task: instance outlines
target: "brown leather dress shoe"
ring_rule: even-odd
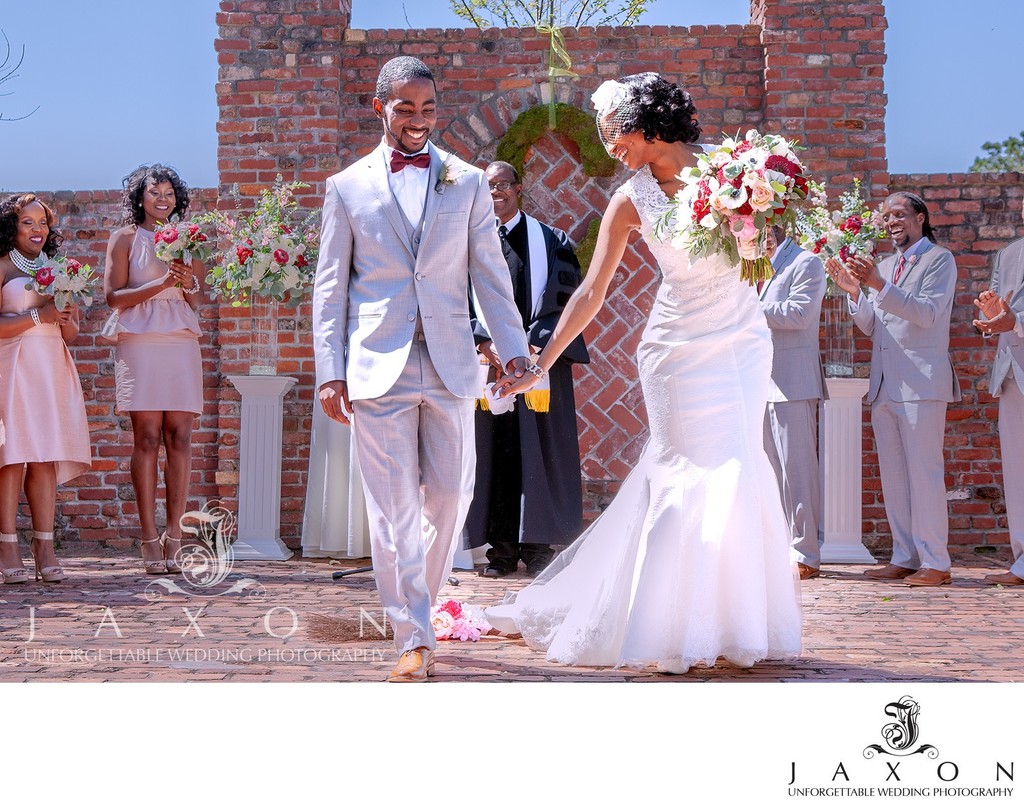
[[[425,647],[419,647],[410,651],[404,652],[389,677],[388,682],[425,682],[429,676],[434,675],[434,651]]]
[[[1020,578],[1011,572],[1007,572],[987,575],[982,579],[984,583],[993,585],[1012,586],[1019,586],[1024,585],[1024,579]]]
[[[908,585],[913,586],[925,586],[929,587],[950,584],[952,580],[951,572],[929,569],[921,569],[915,573],[906,577],[904,582]]]
[[[800,580],[805,580],[818,577],[820,574],[820,570],[805,564],[798,562],[797,565]]]
[[[915,570],[895,565],[890,563],[882,567],[878,567],[867,570],[864,573],[866,577],[882,580],[896,580],[903,579],[915,573]]]

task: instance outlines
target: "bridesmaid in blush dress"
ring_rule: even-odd
[[[81,383],[67,346],[79,334],[79,314],[74,304],[58,312],[52,299],[26,288],[47,257],[55,255],[62,239],[54,227],[55,213],[32,194],[19,194],[0,203],[0,379],[0,423],[4,424],[5,438],[0,444],[0,573],[5,584],[24,583],[29,577],[18,552],[16,522],[20,491],[25,492],[31,514],[33,537],[31,546],[37,579],[54,584],[64,579],[64,570],[57,564],[53,544],[57,486],[77,476],[91,467],[89,435]]]
[[[191,435],[195,416],[202,413],[203,399],[199,320],[195,310],[201,298],[205,271],[200,261],[164,263],[155,256],[154,230],[173,216],[183,216],[189,207],[188,189],[173,168],[156,164],[137,168],[124,180],[123,227],[112,233],[108,244],[104,285],[107,304],[116,311],[110,322],[116,339],[115,359],[116,411],[131,415],[134,440],[131,469],[142,533],[141,548],[146,574],[180,573],[181,519],[186,507],[191,469]],[[156,521],[156,504],[159,446],[165,447],[166,530],[158,536]]]

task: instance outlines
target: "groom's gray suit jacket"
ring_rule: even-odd
[[[377,398],[391,389],[405,365],[419,318],[429,354],[448,391],[462,398],[478,397],[479,373],[468,303],[470,281],[490,326],[492,339],[503,362],[529,353],[520,317],[514,304],[510,278],[495,229],[493,204],[483,172],[429,144],[431,162],[421,230],[406,219],[388,184],[387,147],[382,145],[328,181],[322,217],[321,245],[313,299],[313,331],[317,384],[345,379],[350,400]]]

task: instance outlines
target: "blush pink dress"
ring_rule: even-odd
[[[11,338],[0,340],[0,420],[5,426],[6,440],[0,443],[0,466],[42,462],[55,462],[58,485],[65,483],[91,468],[90,441],[83,394],[79,377],[58,325],[43,323]],[[0,317],[18,315],[46,303],[49,299],[27,288],[28,277],[18,276],[7,281],[0,290]]]
[[[137,305],[121,309],[116,328],[115,370],[117,411],[173,411],[202,413],[203,405],[202,365],[199,338],[201,334],[198,317],[180,288],[171,287]],[[168,266],[156,257],[153,232],[138,226],[129,251],[129,268],[127,288],[135,288],[163,276]]]

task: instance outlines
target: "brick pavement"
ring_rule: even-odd
[[[333,682],[382,681],[396,660],[392,644],[379,635],[381,615],[371,576],[364,575],[333,582],[331,572],[353,563],[303,559],[277,563],[241,561],[217,588],[167,593],[159,582],[185,583],[180,576],[144,576],[134,555],[93,546],[70,545],[60,551],[68,577],[64,583],[0,586],[0,681],[216,681]],[[1018,681],[1024,657],[1019,641],[1024,615],[1020,604],[1024,591],[981,586],[981,576],[1002,566],[1005,560],[969,555],[954,565],[955,584],[933,590],[864,580],[859,566],[828,566],[821,578],[804,583],[802,594],[805,619],[803,657],[791,662],[766,662],[745,670],[725,663],[676,677],[647,671],[566,668],[549,663],[518,640],[488,636],[478,643],[440,642],[436,681],[539,681],[778,682]],[[479,605],[496,602],[506,588],[519,588],[527,582],[522,574],[496,582],[460,571],[461,586],[446,588],[444,595]]]

